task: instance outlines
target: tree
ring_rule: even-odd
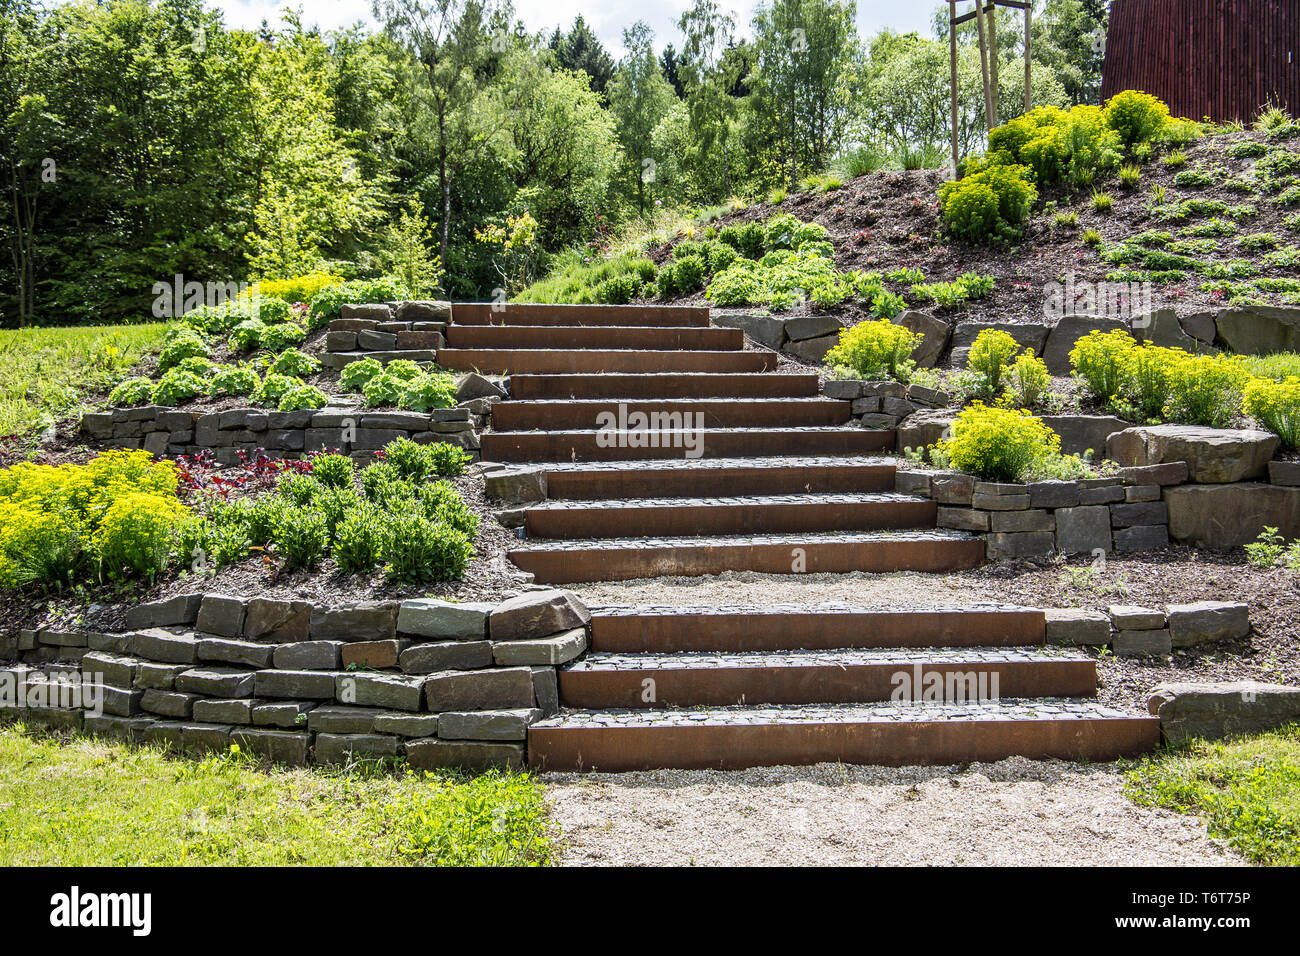
[[[654,182],[656,161],[653,155],[653,131],[675,100],[672,89],[662,75],[652,47],[653,33],[644,22],[639,21],[622,34],[628,53],[621,62],[609,89],[610,107],[616,119],[626,167],[634,183],[634,192],[638,209],[643,215],[646,209],[646,186]]]
[[[730,92],[736,81],[736,59],[727,60],[724,55],[732,46],[736,26],[732,17],[721,13],[714,0],[696,0],[694,6],[682,14],[678,26],[686,36],[680,66],[691,132],[706,155],[716,146],[722,155],[723,197],[732,195],[729,143],[739,104]]]
[[[760,7],[753,20],[756,67],[753,76],[753,111],[759,121],[756,140],[771,143],[793,189],[802,171],[822,169],[838,148],[850,118],[857,44],[854,23],[856,8],[852,0],[773,0],[770,6]]]
[[[497,101],[498,90],[482,79],[491,75],[500,55],[508,50],[511,42],[504,28],[505,11],[496,7],[492,0],[375,0],[373,12],[390,36],[407,47],[425,69],[423,94],[431,114],[433,143],[441,204],[439,260],[446,263],[452,222],[452,186],[455,176],[469,168],[502,133],[509,120]]]
[[[660,56],[660,64],[661,72],[665,79],[673,89],[675,95],[679,98],[684,97],[684,88],[680,73],[680,57],[670,42],[664,48]]]
[[[615,66],[614,61],[593,31],[589,27],[580,13],[567,34],[562,34],[558,26],[551,37],[548,45],[555,58],[555,65],[560,69],[586,72],[591,78],[591,88],[599,94],[604,94],[613,75]]]

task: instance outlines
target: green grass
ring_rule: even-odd
[[[338,770],[270,768],[236,752],[199,761],[170,756],[157,749],[82,737],[63,739],[15,724],[0,727],[0,866],[203,865],[539,865],[550,863],[551,841],[541,789],[528,775],[490,773],[474,777],[393,772],[366,765]]]
[[[617,254],[608,259],[597,259],[584,263],[576,252],[568,252],[557,256],[551,272],[544,278],[538,280],[511,298],[515,302],[588,304],[595,302],[594,291],[601,282],[631,271],[635,262],[642,257],[632,251]]]
[[[1290,352],[1284,352],[1263,356],[1242,356],[1241,361],[1253,375],[1263,378],[1282,379],[1289,376],[1300,376],[1300,353]]]
[[[159,349],[166,323],[153,323],[136,325],[0,330],[0,436],[31,433],[77,411],[88,394],[111,387],[147,352]]]
[[[1201,742],[1145,760],[1127,776],[1126,792],[1136,803],[1206,816],[1211,837],[1224,839],[1247,859],[1264,865],[1300,865],[1300,725],[1294,724],[1277,731],[1219,742]]]

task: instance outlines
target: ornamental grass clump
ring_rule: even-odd
[[[1040,420],[1031,416],[1028,411],[988,407],[976,401],[964,410],[953,422],[950,439],[941,443],[938,447],[951,466],[987,481],[1016,482],[1047,465],[1053,459],[1060,456],[1060,437]]]

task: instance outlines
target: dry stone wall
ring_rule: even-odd
[[[583,655],[588,645],[590,612],[571,591],[536,588],[495,604],[420,599],[327,606],[309,602],[210,594],[181,596],[132,608],[124,631],[57,627],[30,629],[0,636],[0,688],[0,715],[193,752],[223,751],[233,744],[276,761],[294,764],[342,762],[352,758],[402,757],[421,769],[515,767],[525,765],[527,729],[532,722],[559,711],[556,668]]]

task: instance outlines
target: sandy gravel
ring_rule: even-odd
[[[555,821],[562,830],[560,862],[566,865],[1139,865],[1143,866],[1242,865],[1240,860],[1209,839],[1199,818],[1137,807],[1123,795],[1121,773],[1114,767],[1011,758],[992,764],[975,764],[962,768],[782,767],[735,772],[661,771],[618,774],[550,774],[543,776]]]

